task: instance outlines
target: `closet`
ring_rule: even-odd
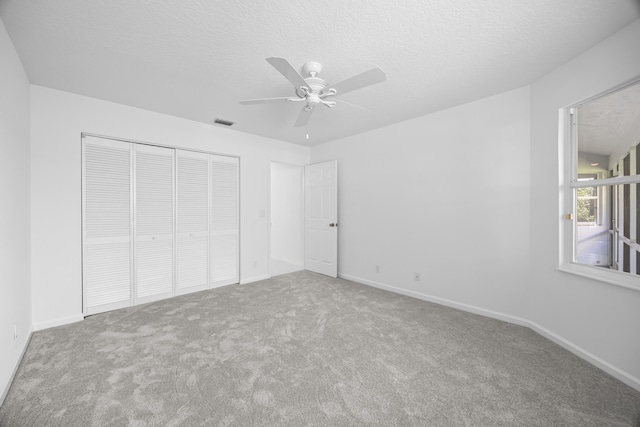
[[[83,245],[83,311],[88,315],[215,287],[239,282],[239,163],[238,158],[83,135],[82,145]]]

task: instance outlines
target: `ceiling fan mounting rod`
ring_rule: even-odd
[[[311,77],[316,77],[316,75],[320,73],[322,69],[322,65],[318,62],[314,61],[308,61],[302,66],[303,75],[308,75]]]

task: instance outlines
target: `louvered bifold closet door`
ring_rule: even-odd
[[[177,218],[176,279],[176,293],[181,294],[208,289],[209,232],[209,154],[180,150],[176,150],[176,177]]]
[[[135,200],[134,217],[135,237],[135,305],[172,296],[173,290],[174,218],[174,149],[135,144],[134,156],[135,180]]]
[[[82,138],[83,177],[82,182],[83,204],[83,306],[84,314],[89,315],[131,305],[131,282],[132,278],[131,245],[131,145],[124,142],[86,136]]]
[[[210,246],[211,286],[220,286],[239,282],[239,220],[238,216],[239,210],[239,163],[237,158],[223,156],[211,155],[211,242]]]

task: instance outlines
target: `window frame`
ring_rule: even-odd
[[[559,271],[638,291],[640,291],[640,274],[637,275],[585,264],[581,264],[576,261],[576,237],[578,224],[577,217],[577,188],[598,187],[598,216],[601,215],[602,207],[600,201],[601,187],[610,185],[614,186],[628,184],[635,184],[640,185],[640,174],[629,176],[600,177],[594,180],[578,181],[578,158],[576,113],[578,108],[592,101],[640,83],[640,76],[629,81],[576,103],[559,109],[559,192],[560,221],[559,226]],[[640,143],[636,146],[640,150]]]

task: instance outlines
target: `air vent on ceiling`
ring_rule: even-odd
[[[217,118],[215,118],[214,123],[217,124],[228,126],[232,126],[234,123],[234,122],[221,119]]]

